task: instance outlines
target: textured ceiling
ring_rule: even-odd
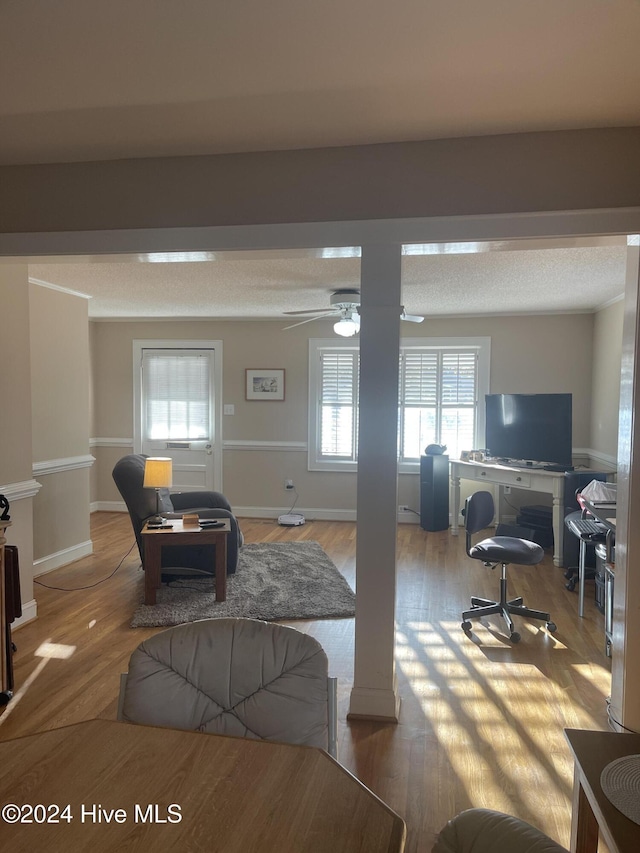
[[[278,318],[285,312],[329,307],[329,296],[334,289],[359,286],[359,257],[323,258],[299,252],[239,252],[217,255],[215,260],[167,263],[134,262],[132,258],[87,263],[81,259],[29,264],[30,279],[91,296],[88,315],[93,318],[165,317]],[[624,293],[626,244],[621,238],[609,239],[595,246],[539,248],[521,249],[522,244],[491,246],[483,245],[472,247],[483,251],[457,253],[442,245],[442,254],[406,255],[403,259],[403,299],[407,312],[429,316],[592,311]]]

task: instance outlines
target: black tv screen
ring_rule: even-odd
[[[572,463],[572,394],[491,394],[486,396],[486,448],[492,457],[516,461],[531,461],[571,467]]]

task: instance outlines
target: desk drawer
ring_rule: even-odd
[[[489,468],[478,468],[475,472],[475,479],[481,481],[496,483],[503,485],[511,485],[520,488],[531,488],[531,475],[526,472],[507,471],[503,470],[499,471]]]

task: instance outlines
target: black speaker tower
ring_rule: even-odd
[[[423,529],[429,531],[437,531],[449,529],[449,457],[445,455],[423,455],[420,460],[420,524]]]

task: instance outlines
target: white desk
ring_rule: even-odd
[[[550,494],[553,498],[554,565],[561,567],[563,563],[564,514],[564,483],[565,473],[532,468],[517,468],[495,463],[450,460],[451,502],[453,513],[451,530],[453,535],[458,535],[460,506],[460,479],[467,479],[483,485],[498,485],[498,490],[496,523],[500,521],[500,511],[504,486]]]

